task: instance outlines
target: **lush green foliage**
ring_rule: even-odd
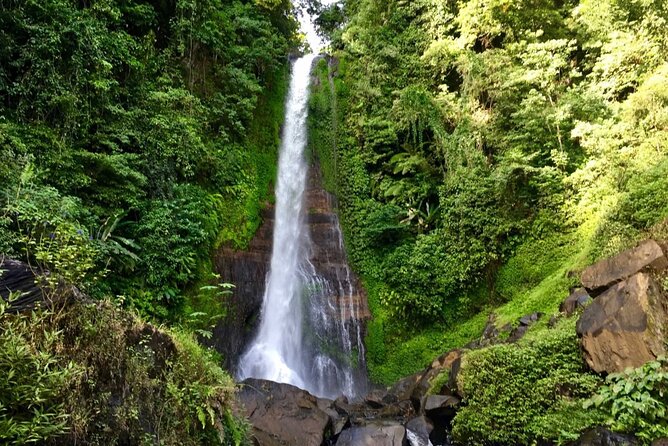
[[[198,345],[192,335],[181,331],[159,331],[111,304],[79,304],[56,311],[36,311],[31,314],[13,315],[5,313],[4,303],[0,310],[0,369],[2,373],[0,399],[0,439],[11,444],[30,444],[39,443],[105,445],[122,444],[208,445],[217,444],[235,446],[246,444],[247,430],[245,423],[232,415],[234,383],[218,364],[218,358]]]
[[[0,110],[1,198],[2,253],[24,258],[84,287],[94,295],[122,295],[127,302],[151,317],[179,316],[184,305],[184,291],[189,284],[208,278],[207,266],[212,250],[224,241],[243,247],[259,223],[259,209],[273,179],[285,79],[285,55],[293,45],[296,26],[289,1],[187,0],[160,2],[105,0],[82,2],[70,0],[6,2],[0,6]]]
[[[151,318],[181,323],[203,336],[221,314],[227,288],[212,285],[211,253],[223,243],[245,247],[259,224],[259,211],[273,183],[286,80],[286,53],[298,44],[292,4],[286,0],[182,0],[151,2],[144,0],[30,0],[0,2],[0,255],[22,259],[38,270],[49,270],[49,284],[74,284],[93,298],[108,297]],[[0,313],[3,387],[0,408],[0,439],[18,444],[50,441],[61,433],[64,444],[242,444],[247,428],[231,415],[233,382],[215,363],[219,360],[200,348],[189,333],[155,335],[135,318],[107,304],[97,307],[78,306],[57,315],[10,316]],[[166,357],[152,342],[158,336],[177,350]],[[46,287],[44,292],[53,293],[60,287]]]
[[[72,362],[64,363],[54,352],[61,332],[51,329],[39,331],[33,329],[43,323],[47,316],[43,314],[35,314],[23,317],[16,317],[6,312],[7,304],[0,298],[0,388],[0,439],[3,443],[20,445],[39,443],[58,436],[67,431],[71,418],[65,409],[63,399],[66,393],[68,382],[76,378],[80,371]]]
[[[388,381],[421,367],[452,339],[475,338],[485,322],[478,314],[495,307],[505,323],[534,311],[554,312],[574,280],[571,273],[652,233],[668,215],[663,198],[668,191],[664,173],[668,148],[665,93],[668,38],[665,6],[660,2],[610,0],[600,1],[399,1],[345,0],[341,4],[347,23],[332,32],[330,16],[323,32],[333,35],[338,64],[331,64],[335,98],[317,89],[313,107],[320,119],[335,115],[335,124],[315,123],[321,144],[315,147],[322,161],[337,166],[323,168],[329,188],[338,192],[349,255],[368,286],[374,319],[368,327],[369,364],[373,378]],[[402,354],[404,344],[432,350]],[[320,72],[321,86],[327,85],[326,75]],[[336,153],[329,150],[330,141],[336,141]]]
[[[594,397],[586,402],[585,407],[595,406],[605,411],[608,416],[607,423],[616,431],[633,433],[647,444],[657,439],[668,437],[668,361],[663,358],[656,361],[647,363],[643,367],[623,373],[611,374],[606,378],[606,385],[602,387]]]
[[[458,412],[453,423],[453,434],[456,440],[464,444],[532,444],[538,441],[563,441],[576,439],[581,431],[602,421],[602,415],[599,411],[583,409],[583,400],[594,392],[600,380],[596,375],[585,373],[586,367],[581,357],[574,328],[575,319],[566,319],[553,329],[544,329],[538,337],[515,344],[504,344],[470,352],[465,355],[460,373],[457,379],[464,397],[465,407]]]

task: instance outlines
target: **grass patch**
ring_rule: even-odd
[[[369,306],[374,318],[368,322],[366,342],[367,352],[367,361],[370,379],[374,382],[388,385],[401,378],[412,374],[428,366],[434,358],[445,352],[462,346],[479,337],[487,321],[486,313],[481,312],[470,318],[455,322],[450,327],[443,324],[433,325],[426,328],[407,327],[391,316],[381,304],[379,296],[383,287],[374,281],[364,281],[369,298]]]

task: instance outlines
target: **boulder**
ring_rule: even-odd
[[[634,248],[625,251],[611,258],[603,260],[585,269],[581,277],[582,284],[588,290],[592,292],[597,293],[607,288],[616,283],[626,279],[641,271],[659,271],[668,268],[668,261],[662,248],[655,240],[646,240]]]
[[[364,402],[370,407],[374,409],[379,409],[387,404],[387,392],[383,390],[378,389],[371,392],[364,397]]]
[[[427,369],[420,373],[411,389],[410,399],[418,412],[423,409],[423,401],[426,395],[432,386],[433,380],[442,372],[448,371],[450,379],[444,388],[435,390],[439,393],[446,392],[453,393],[456,389],[456,384],[454,380],[456,375],[453,371],[455,366],[459,364],[462,354],[461,350],[456,349],[445,353],[434,360]],[[416,378],[410,377],[411,381]]]
[[[337,413],[341,415],[349,415],[355,412],[355,407],[349,403],[348,399],[344,396],[341,396],[334,401],[333,406]]]
[[[27,264],[9,259],[0,258],[0,299],[8,300],[11,293],[20,293],[19,297],[10,303],[9,308],[12,311],[21,311],[32,308],[35,303],[43,300],[43,292],[41,287],[37,284],[38,276]]]
[[[376,417],[381,418],[388,419],[401,420],[405,420],[410,417],[415,416],[415,411],[412,403],[408,400],[404,400],[393,404],[387,405],[380,409],[376,413]]]
[[[519,325],[513,329],[511,326],[511,329],[505,331],[511,331],[506,342],[513,343],[519,341],[526,333],[529,329],[529,327],[539,320],[543,315],[543,313],[537,312],[521,317],[518,321]]]
[[[450,409],[456,407],[461,401],[457,398],[452,396],[434,395],[430,395],[425,399],[425,403],[424,408],[427,413],[438,411],[442,409]]]
[[[420,383],[424,374],[428,369],[419,372],[415,374],[409,376],[398,381],[388,390],[388,395],[391,395],[395,397],[397,401],[410,400],[416,388]]]
[[[459,406],[460,400],[452,396],[432,395],[425,398],[424,406],[426,415],[433,424],[434,426],[434,430],[433,434],[437,437],[441,437],[446,436],[448,431],[450,431],[452,421],[455,416]]]
[[[525,326],[527,327],[538,321],[543,315],[543,313],[537,312],[536,312],[529,315],[524,316],[519,319],[519,322],[520,326]]]
[[[412,445],[412,446],[416,446],[415,443],[426,446],[429,444],[431,434],[434,429],[434,424],[427,418],[423,416],[414,418],[406,424],[407,435]]]
[[[354,427],[343,431],[340,435],[336,444],[338,446],[408,446],[406,429],[399,424],[379,424],[375,423],[364,426]]]
[[[496,314],[490,313],[485,327],[483,331],[482,338],[483,341],[487,340],[494,339],[498,336],[498,330],[496,326]]]
[[[513,329],[508,337],[507,342],[510,343],[514,343],[522,339],[527,332],[530,326],[526,325],[521,325],[514,329]]]
[[[350,417],[345,414],[341,415],[336,407],[335,403],[330,400],[321,398],[316,398],[318,408],[328,415],[330,419],[330,426],[331,428],[329,432],[332,436],[337,436],[344,429],[350,426]]]
[[[542,317],[544,313],[537,312],[518,318],[515,328],[512,323],[508,323],[499,328],[496,327],[496,322],[497,316],[493,313],[489,315],[486,326],[480,339],[470,342],[463,347],[467,349],[477,349],[488,346],[503,343],[514,343],[521,339],[526,333],[531,325],[532,325]]]
[[[584,308],[592,300],[589,294],[585,288],[577,288],[564,300],[560,306],[560,312],[564,313],[569,317],[579,309]]]
[[[76,288],[61,281],[57,283],[49,283],[48,278],[51,273],[38,267],[34,267],[22,262],[6,258],[0,254],[0,299],[8,301],[7,312],[21,312],[31,310],[40,305],[52,306],[57,303],[63,304],[67,302],[78,301],[85,301],[89,299]]]
[[[452,394],[457,395],[461,395],[461,392],[459,392],[458,383],[457,379],[461,369],[462,361],[462,357],[460,353],[460,356],[454,360],[451,366],[449,380],[447,386],[450,390]]]
[[[253,379],[243,381],[238,397],[244,409],[244,413],[253,427],[252,431],[257,445],[262,446],[288,446],[292,445],[309,446],[321,446],[332,429],[332,421],[329,414],[322,410],[321,407],[332,407],[328,399],[322,401],[305,391],[291,385]]]
[[[570,444],[569,446],[634,446],[642,444],[633,436],[615,433],[605,428],[600,427],[588,431],[583,434],[580,439],[575,442]]]
[[[594,300],[590,306],[586,308],[577,324],[577,332],[581,339],[582,346],[587,363],[595,372],[620,372],[629,367],[636,368],[665,354],[664,339],[666,320],[665,298],[650,274],[638,273],[627,280],[616,284]]]

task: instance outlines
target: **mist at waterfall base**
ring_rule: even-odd
[[[353,299],[356,293],[349,268],[345,265],[338,268],[334,280],[322,277],[309,259],[311,241],[308,227],[305,222],[305,194],[309,166],[304,156],[308,135],[307,125],[309,90],[312,66],[317,56],[310,53],[293,62],[286,108],[286,116],[279,157],[272,258],[264,295],[259,331],[248,349],[240,359],[238,370],[238,379],[257,378],[295,385],[319,397],[335,398],[341,395],[354,399],[366,389],[366,378],[361,328]],[[320,49],[322,44],[310,27],[308,35],[311,48]],[[335,235],[342,250],[342,235],[337,222]]]

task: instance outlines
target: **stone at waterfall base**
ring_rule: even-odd
[[[583,434],[580,439],[575,442],[569,444],[569,446],[638,446],[641,444],[634,436],[616,433],[609,430],[606,428],[600,427],[588,431]]]
[[[307,392],[291,385],[253,379],[249,379],[243,382],[237,397],[244,407],[244,414],[253,426],[252,435],[257,446],[319,446],[323,444],[328,430],[333,425],[329,415],[319,407],[319,400]]]
[[[340,435],[336,444],[338,446],[405,446],[407,443],[407,435],[406,430],[401,424],[370,424],[365,426],[356,427],[346,430]]]

